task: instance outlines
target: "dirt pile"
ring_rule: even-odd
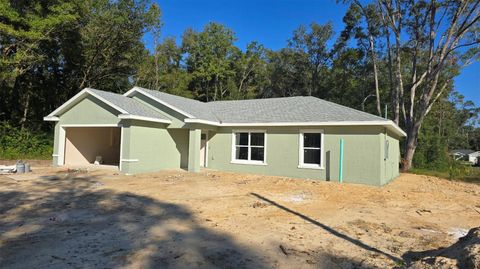
[[[462,237],[454,244],[448,247],[424,252],[411,254],[412,255],[422,259],[413,262],[409,268],[421,269],[426,268],[465,268],[480,269],[480,227],[476,227],[471,229],[466,236]]]

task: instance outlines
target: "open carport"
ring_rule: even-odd
[[[93,164],[98,156],[101,156],[102,164],[119,166],[120,156],[121,128],[119,127],[69,127],[64,129],[66,133],[65,140],[65,165],[84,165]]]

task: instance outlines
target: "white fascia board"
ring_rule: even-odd
[[[279,122],[257,123],[222,123],[205,120],[197,119],[185,119],[184,122],[187,123],[194,123],[205,124],[222,127],[250,126],[313,126],[384,126],[391,129],[394,132],[401,136],[406,137],[406,133],[400,128],[392,121],[352,121],[318,122]]]
[[[170,120],[160,119],[148,117],[134,115],[128,114],[122,114],[117,117],[120,119],[129,119],[146,121],[162,123],[170,124],[171,122]]]
[[[366,122],[360,121],[332,121],[328,122],[279,122],[257,123],[220,123],[220,126],[277,126],[349,126],[356,125],[360,126],[365,125],[371,126],[376,125],[384,125],[388,122],[382,121],[364,121]]]
[[[403,137],[407,137],[407,135],[405,131],[403,130],[396,124],[392,121],[389,121],[389,125],[392,129],[392,131]]]
[[[103,102],[109,106],[122,113],[127,114],[128,114],[128,112],[121,108],[113,104],[107,100],[97,95],[90,90],[90,88],[85,88],[55,110],[47,116],[45,117],[48,118],[56,116],[57,116],[66,110],[73,106],[78,99],[83,98],[88,95],[90,95],[94,97]]]
[[[63,128],[78,127],[121,127],[121,125],[117,124],[105,124],[99,123],[101,124],[62,124],[59,126]]]
[[[195,123],[211,125],[216,126],[224,126],[221,123],[212,121],[199,119],[195,118],[188,118],[183,120],[185,121],[183,122],[188,123]]]
[[[42,119],[45,121],[59,121],[59,118],[55,116],[47,116]]]
[[[138,91],[139,87],[134,87],[128,91],[127,92],[123,94],[123,96],[130,97],[134,92]]]
[[[171,109],[189,118],[195,118],[194,116],[170,104],[144,91],[143,90],[143,89],[139,87],[135,87],[125,93],[124,96],[128,97],[132,96],[135,92],[137,92]]]

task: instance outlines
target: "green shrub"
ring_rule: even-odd
[[[463,179],[466,181],[480,183],[480,167],[477,167],[467,166],[465,175]]]
[[[47,159],[51,158],[53,143],[52,136],[44,133],[34,133],[30,131],[17,128],[12,126],[6,122],[0,122],[0,159]]]
[[[456,180],[480,184],[480,167],[474,167],[468,164],[463,163],[458,161],[451,160],[449,167],[446,171],[441,171],[433,169],[414,168],[408,171],[415,174],[428,175],[452,180]]]
[[[451,158],[449,162],[448,171],[449,179],[457,179],[464,178],[466,174],[467,170],[465,169],[468,167],[462,164],[458,161]]]
[[[413,159],[413,166],[417,168],[423,169],[427,169],[439,171],[446,172],[450,169],[451,163],[451,158],[448,152],[447,146],[443,140],[437,135],[432,135],[428,140],[424,139],[418,146]]]

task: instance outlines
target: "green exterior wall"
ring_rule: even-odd
[[[189,130],[187,129],[167,129],[168,132],[175,142],[175,145],[177,150],[180,155],[180,166],[175,168],[179,168],[186,169],[188,168],[188,164],[189,158],[188,159],[189,147]]]
[[[61,125],[84,124],[101,124],[116,125],[120,124],[120,119],[117,118],[119,112],[92,96],[87,96],[87,97],[78,102],[77,104],[65,112],[59,117],[59,121],[55,123],[54,136],[53,158],[52,162],[55,167],[58,163],[59,147],[59,139],[60,127]]]
[[[188,130],[182,129],[166,129],[165,124],[132,120],[123,124],[124,128],[123,139],[123,154],[122,159],[129,160],[122,162],[122,171],[129,174],[157,171],[167,169],[173,169],[186,168],[188,160]]]
[[[382,168],[380,144],[381,134],[383,128],[371,126],[325,127],[316,128],[302,127],[277,127],[235,128],[219,128],[217,132],[209,132],[208,167],[213,169],[271,175],[338,181],[339,175],[339,150],[341,137],[345,140],[344,157],[344,182],[377,185],[381,185],[383,179],[381,173]],[[266,165],[236,164],[231,162],[232,140],[232,130],[266,130],[267,136]],[[323,153],[324,163],[324,169],[316,169],[298,168],[299,162],[299,133],[301,129],[322,129],[324,133],[324,149]]]
[[[59,116],[59,120],[55,126],[54,152],[53,161],[54,166],[58,163],[59,145],[59,134],[61,125],[103,125],[117,125],[122,127],[121,164],[121,171],[130,174],[155,171],[166,169],[188,168],[188,148],[189,134],[188,129],[166,129],[166,124],[149,122],[134,120],[121,120],[118,118],[119,112],[93,97],[89,96],[80,101],[70,109]]]
[[[399,175],[399,137],[383,127],[371,126],[333,126],[311,127],[217,127],[200,124],[187,124],[183,122],[185,116],[142,95],[132,97],[161,112],[172,120],[172,124],[166,124],[135,120],[118,120],[119,112],[93,97],[86,97],[60,116],[55,128],[54,155],[58,154],[60,126],[66,124],[117,125],[122,127],[121,171],[130,174],[182,168],[196,173],[200,168],[200,136],[202,130],[209,130],[208,138],[208,168],[220,170],[248,173],[335,181],[339,181],[339,155],[340,139],[344,139],[344,183],[360,183],[372,185],[384,185]],[[231,163],[233,130],[266,130],[266,165],[241,164]],[[323,169],[299,168],[299,132],[305,129],[322,129],[324,134],[323,151]],[[386,156],[385,140],[390,145]],[[54,156],[53,161],[56,165],[58,158]]]
[[[94,97],[88,96],[82,100],[70,109],[62,114],[59,118],[61,124],[119,124],[121,120],[117,117],[120,113],[114,109]]]
[[[399,139],[401,139],[385,129],[384,129],[383,133],[380,134],[381,138],[380,145],[381,154],[382,158],[381,157],[382,163],[381,170],[382,178],[381,185],[383,185],[395,178],[399,175],[399,170],[400,154]],[[388,143],[388,148],[386,147]]]

